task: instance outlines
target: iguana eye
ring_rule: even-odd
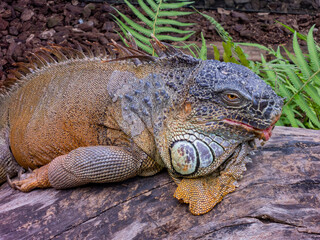
[[[237,99],[239,99],[237,98],[239,97],[234,94],[227,94],[227,98],[232,101],[233,101]]]
[[[223,92],[222,95],[222,99],[226,104],[235,106],[241,104],[243,99],[242,96],[241,96],[234,92],[232,92],[226,91],[228,92]]]

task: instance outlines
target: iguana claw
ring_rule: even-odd
[[[23,192],[28,192],[34,189],[34,188],[38,188],[49,187],[50,185],[48,180],[47,171],[47,166],[44,166],[44,167],[37,169],[33,171],[29,168],[28,169],[27,176],[25,179],[21,179],[22,172],[23,171],[19,170],[18,175],[18,180],[12,181],[9,176],[8,174],[7,176],[7,180],[9,185],[14,189],[19,190]]]

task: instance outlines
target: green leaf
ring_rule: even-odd
[[[211,44],[213,48],[214,52],[214,59],[220,61],[220,54],[218,49],[216,45],[212,44]]]
[[[140,6],[147,14],[152,20],[155,20],[156,16],[155,12],[153,12],[153,10],[149,8],[147,4],[144,4],[146,3],[142,0],[138,0],[138,3]],[[150,27],[152,27],[151,25]]]
[[[231,41],[233,41],[232,37],[229,34],[214,18],[210,16],[200,12],[194,8],[193,8],[195,11],[204,17],[208,20],[209,20],[209,22],[215,26],[216,30],[220,36],[223,40],[223,41],[228,42],[232,42],[232,44],[235,44]]]
[[[194,1],[190,1],[188,2],[184,2],[168,3],[162,3],[160,7],[160,9],[172,9],[181,8],[194,3]]]
[[[183,34],[194,33],[194,31],[186,30],[182,30],[171,27],[158,27],[157,29],[156,27],[155,33],[163,33],[163,32],[178,33]]]
[[[151,36],[152,31],[149,29],[147,29],[141,26],[133,21],[117,10],[118,14],[133,28],[145,35],[147,36]]]
[[[299,127],[297,120],[294,115],[293,111],[287,106],[284,106],[282,111],[283,115],[285,115],[289,121],[292,127]]]
[[[189,12],[173,11],[162,11],[158,13],[158,17],[162,17],[175,16],[183,16],[192,14],[194,12]]]
[[[157,12],[159,7],[159,5],[158,4],[151,0],[146,0],[154,11]],[[160,5],[162,1],[159,1],[159,3]]]
[[[239,58],[241,65],[248,67],[249,67],[249,62],[246,57],[241,47],[237,46],[236,45],[235,51],[237,55]]]
[[[311,71],[306,61],[304,56],[298,43],[297,37],[297,33],[295,31],[293,41],[293,47],[296,57],[298,65],[301,70],[302,73],[307,80],[310,77],[311,73]]]
[[[172,25],[181,27],[192,26],[196,24],[194,23],[183,23],[175,20],[169,19],[158,19],[157,21],[157,25],[163,25],[167,24],[168,25]]]
[[[175,37],[167,35],[159,35],[155,36],[159,39],[157,40],[164,41],[166,40],[171,41],[184,41],[186,40],[194,34],[194,32],[191,33],[183,37]]]
[[[309,31],[307,38],[307,42],[308,50],[310,58],[310,64],[313,71],[318,71],[316,70],[320,69],[320,64],[319,53],[316,47],[315,40],[314,42],[313,32],[315,25],[313,25]]]
[[[207,60],[207,48],[205,39],[202,32],[201,31],[202,46],[201,45],[200,56],[199,54],[200,59],[205,60]]]
[[[294,33],[297,31],[295,30],[289,26],[282,23],[276,20],[275,21],[280,24],[293,33]],[[298,38],[299,37],[301,39],[306,41],[307,39],[308,38],[304,35],[297,32]]]

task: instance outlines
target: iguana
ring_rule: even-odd
[[[272,130],[281,113],[282,101],[268,85],[250,70],[240,65],[212,60],[203,61],[185,54],[170,45],[162,43],[154,37],[151,43],[158,57],[151,56],[137,49],[133,40],[128,48],[114,43],[109,46],[109,53],[94,54],[90,51],[77,50],[56,46],[52,46],[37,53],[31,58],[29,64],[18,64],[19,68],[15,72],[16,78],[7,80],[2,89],[0,108],[0,184],[7,180],[13,188],[26,192],[36,188],[49,188],[63,189],[91,183],[118,182],[134,176],[151,176],[165,167],[178,186],[173,196],[189,205],[190,211],[196,215],[203,214],[209,211],[228,193],[234,191],[236,182],[244,171],[250,145],[255,138],[268,140]],[[21,168],[34,170],[26,179],[9,180],[20,172]]]

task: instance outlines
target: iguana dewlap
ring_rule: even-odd
[[[254,138],[269,139],[273,126],[281,114],[282,100],[255,74],[243,66],[211,60],[204,61],[196,59],[160,42],[154,38],[152,44],[159,57],[152,57],[136,49],[134,44],[129,48],[113,44],[111,55],[97,56],[91,53],[85,54],[81,51],[52,47],[36,54],[29,64],[20,64],[16,74],[18,81],[7,80],[7,89],[3,88],[0,100],[0,183],[5,182],[7,178],[13,187],[26,192],[36,188],[53,187],[59,189],[73,187],[89,183],[101,183],[121,181],[134,176],[151,176],[165,167],[178,185],[175,197],[189,204],[192,214],[202,214],[208,211],[228,193],[234,190],[236,182],[245,170],[249,144]],[[35,170],[28,178],[11,182],[9,178],[15,176],[21,167]]]

